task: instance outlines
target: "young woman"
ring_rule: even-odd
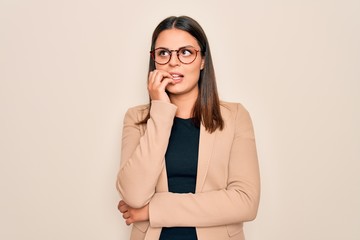
[[[256,216],[259,203],[260,189],[259,170],[252,123],[248,113],[241,104],[224,102],[219,101],[210,49],[205,33],[199,24],[191,18],[183,16],[166,18],[158,25],[153,34],[150,55],[148,86],[150,104],[130,108],[125,115],[123,128],[121,162],[117,180],[117,188],[122,198],[118,206],[127,225],[133,224],[131,239],[138,240],[192,239],[207,240],[244,239],[243,222],[253,220]]]

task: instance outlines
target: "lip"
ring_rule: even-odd
[[[171,75],[174,80],[183,78],[185,76],[181,73],[177,72],[170,72],[169,74]]]
[[[177,72],[170,72],[170,76],[171,75],[174,82],[174,83],[178,83],[182,81],[184,77],[185,76],[181,73]]]

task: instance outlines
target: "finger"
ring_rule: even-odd
[[[167,94],[166,93],[166,88],[169,83],[174,84],[173,79],[168,78],[164,78],[161,83],[160,83],[157,85],[154,84],[154,86],[149,86],[148,89],[150,97],[153,100],[162,100],[169,101],[169,98]]]
[[[174,84],[174,80],[171,78],[164,78],[163,80],[158,87],[160,89],[158,90],[165,91],[167,86],[167,85],[172,84]]]
[[[157,78],[159,78],[159,72],[161,71],[155,70],[149,73],[149,79],[148,83],[151,85],[154,83]]]
[[[172,78],[172,77],[169,73],[165,71],[157,70],[156,72],[155,70],[151,77],[151,81],[148,83],[154,86],[158,86],[165,78]]]
[[[120,207],[126,204],[123,200],[120,200],[118,204],[118,209],[120,209]]]
[[[128,212],[129,207],[125,202],[121,202],[120,204],[119,202],[118,210],[122,213],[126,212],[127,210]]]
[[[174,81],[171,76],[161,76],[161,80],[158,80],[158,79],[153,82],[152,85],[149,86],[149,90],[152,91],[157,91],[161,92],[165,90],[166,86],[170,83],[174,83]]]
[[[124,205],[120,207],[119,210],[121,213],[124,213],[128,211],[128,206],[126,205]]]
[[[151,71],[150,73],[149,71],[148,82],[149,83],[150,83],[152,79],[154,72],[155,71]]]
[[[120,201],[119,201],[118,205],[118,209],[119,209],[123,206],[127,204],[122,200]]]
[[[125,222],[128,226],[135,222],[132,220],[134,219],[129,218],[128,219],[127,218]]]
[[[123,216],[124,219],[126,219],[130,218],[130,214],[127,210],[126,212],[124,212],[122,216]]]

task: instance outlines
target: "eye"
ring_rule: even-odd
[[[159,49],[156,51],[156,55],[160,57],[166,57],[170,55],[169,51],[165,49]]]
[[[183,49],[182,49],[179,51],[181,55],[185,57],[190,56],[193,54],[194,54],[194,50],[193,49],[185,48]]]

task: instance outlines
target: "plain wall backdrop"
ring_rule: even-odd
[[[196,19],[203,27],[209,38],[215,66],[220,95],[223,100],[243,103],[249,111],[254,122],[262,179],[262,197],[257,219],[245,225],[247,240],[356,240],[360,239],[360,58],[360,0],[286,0],[180,1],[58,0],[0,0],[0,239],[9,240],[123,240],[128,239],[129,231],[116,207],[119,197],[114,186],[119,163],[122,123],[126,108],[147,102],[146,80],[151,34],[156,25],[163,19],[171,15],[188,15]]]

